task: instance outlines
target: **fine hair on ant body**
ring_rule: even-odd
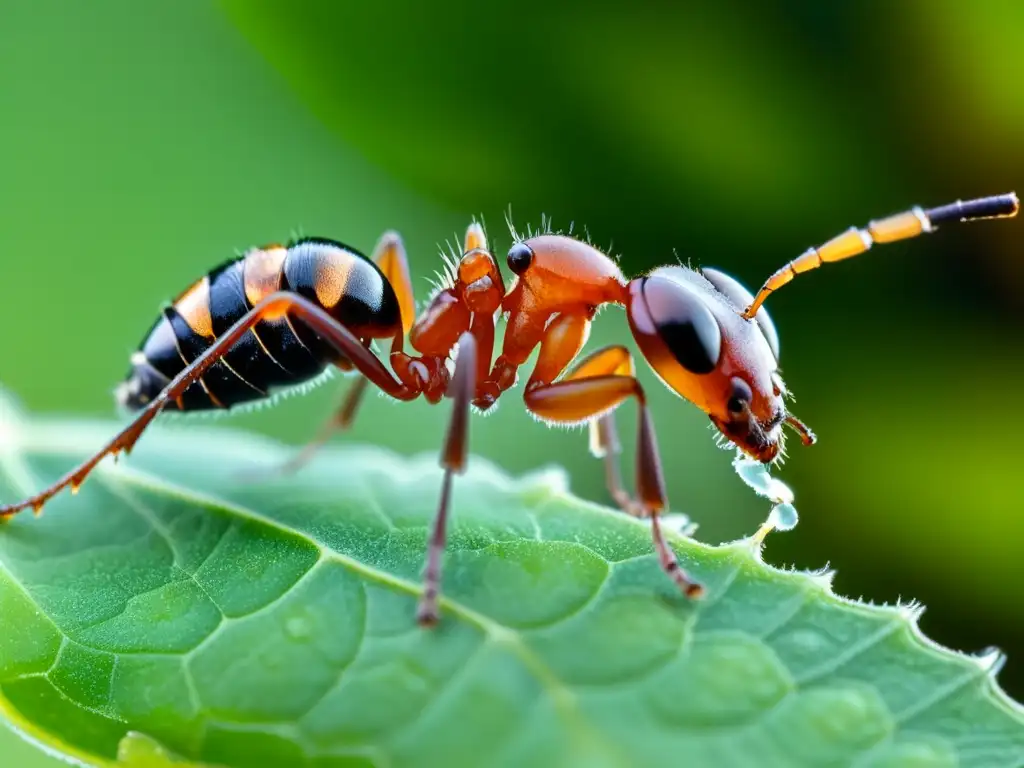
[[[401,402],[423,396],[432,404],[448,395],[453,410],[440,457],[444,472],[438,507],[430,535],[417,621],[424,626],[438,622],[441,572],[453,477],[466,468],[470,405],[486,411],[516,382],[518,370],[539,346],[538,358],[523,392],[526,409],[548,423],[590,423],[593,453],[604,458],[608,490],[625,513],[650,518],[653,541],[661,567],[687,597],[698,597],[704,590],[683,571],[658,522],[668,505],[654,427],[629,349],[616,345],[595,351],[570,368],[585,344],[594,314],[605,304],[623,305],[638,349],[665,386],[704,411],[721,434],[755,460],[768,464],[780,454],[783,425],[793,428],[809,446],[816,438],[785,406],[786,389],[778,372],[778,334],[762,305],[768,296],[802,272],[863,253],[873,245],[915,237],[948,222],[1016,216],[1020,205],[1013,193],[922,210],[918,207],[847,231],[785,264],[753,296],[736,280],[717,270],[668,265],[627,281],[616,262],[591,245],[561,234],[539,234],[513,243],[506,260],[515,280],[508,291],[480,224],[473,223],[466,232],[463,251],[449,278],[417,318],[405,248],[396,233],[384,234],[371,259],[336,241],[314,238],[256,248],[208,273],[166,307],[131,360],[132,368],[117,393],[120,403],[138,412],[134,419],[103,448],[45,490],[23,501],[0,508],[3,519],[31,507],[38,513],[59,490],[78,487],[103,457],[129,451],[160,411],[222,409],[268,397],[273,388],[306,382],[330,366],[361,374],[325,430],[289,466],[297,467],[332,430],[350,425],[368,383]],[[613,410],[631,396],[640,407],[635,496],[628,493],[619,475]],[[506,315],[507,327],[500,353],[493,361],[497,315]],[[392,341],[387,366],[370,347],[374,339]],[[404,352],[406,337],[417,355]]]

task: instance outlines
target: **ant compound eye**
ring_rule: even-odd
[[[532,262],[534,254],[532,249],[524,242],[519,242],[512,246],[507,257],[507,262],[510,269],[515,274],[520,275],[529,267]]]
[[[744,311],[754,300],[753,294],[737,280],[718,270],[710,268],[702,268],[701,273],[718,291],[726,297],[738,312]],[[779,340],[777,330],[766,309],[760,308],[754,318],[766,340],[776,360],[779,360]]]
[[[753,398],[753,394],[749,385],[742,379],[736,377],[731,380],[732,391],[726,406],[730,415],[737,417],[743,415],[748,408]]]
[[[656,275],[648,278],[643,284],[643,293],[651,320],[661,340],[678,363],[691,374],[708,374],[716,368],[721,353],[722,335],[717,321],[698,293],[670,277]]]

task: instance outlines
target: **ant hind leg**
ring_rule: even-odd
[[[303,446],[294,456],[275,467],[261,468],[257,471],[246,471],[242,477],[246,480],[265,480],[293,474],[305,467],[336,433],[345,432],[351,427],[370,380],[360,375],[350,386],[340,406],[320,428],[316,435]]]
[[[301,296],[287,292],[278,292],[266,297],[215,341],[181,372],[137,415],[133,421],[96,453],[43,491],[20,502],[0,507],[0,518],[10,517],[30,507],[39,513],[48,500],[65,488],[77,489],[101,460],[107,456],[130,451],[157,414],[170,402],[176,400],[214,364],[224,356],[253,326],[265,319],[278,319],[285,316],[295,317],[304,323],[340,355],[348,359],[369,380],[392,397],[401,400],[412,400],[420,394],[401,383],[359,339],[324,310]]]

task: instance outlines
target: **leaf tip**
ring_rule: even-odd
[[[983,673],[994,681],[997,676],[1005,664],[1007,656],[998,648],[993,646],[988,648],[977,654],[972,654],[967,657],[976,664]]]
[[[836,575],[836,571],[827,565],[815,571],[808,571],[806,574],[810,581],[816,585],[825,592],[829,594],[834,594],[834,580]]]
[[[908,623],[916,626],[926,610],[926,606],[920,602],[913,599],[905,603],[897,603],[896,608],[901,617]]]

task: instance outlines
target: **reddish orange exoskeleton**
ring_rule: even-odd
[[[723,435],[754,459],[769,464],[781,451],[783,425],[792,427],[808,445],[815,435],[785,408],[785,387],[778,372],[778,335],[762,304],[768,295],[804,271],[862,253],[872,245],[913,237],[946,222],[1015,216],[1020,206],[1013,193],[926,209],[916,208],[848,231],[794,259],[770,277],[756,296],[721,271],[669,265],[628,281],[614,260],[590,245],[567,236],[546,233],[514,242],[506,261],[515,278],[509,291],[479,224],[469,226],[460,259],[418,318],[403,243],[393,232],[381,238],[372,260],[338,242],[315,238],[257,248],[207,274],[167,307],[131,359],[132,369],[119,390],[120,403],[139,411],[135,419],[96,454],[38,495],[0,509],[0,518],[43,505],[64,487],[77,488],[103,456],[129,451],[161,409],[197,410],[223,408],[267,397],[273,388],[307,381],[330,365],[361,374],[327,428],[290,466],[298,466],[335,428],[350,425],[368,383],[399,400],[452,398],[453,412],[440,459],[444,472],[440,501],[430,537],[418,621],[426,626],[437,622],[441,572],[453,475],[466,467],[470,405],[486,411],[517,381],[518,370],[539,346],[539,355],[523,392],[526,408],[548,423],[590,423],[594,453],[604,457],[609,491],[624,511],[651,519],[653,541],[661,566],[687,596],[698,597],[703,589],[684,573],[662,533],[658,518],[668,505],[652,421],[629,349],[617,345],[593,352],[570,369],[585,343],[595,312],[606,303],[622,305],[641,354],[667,387],[705,412]],[[632,396],[640,408],[635,498],[624,489],[618,469],[613,409]],[[508,317],[502,348],[493,362],[496,317]],[[373,339],[390,340],[389,368],[370,347]],[[416,355],[404,351],[406,336]]]

